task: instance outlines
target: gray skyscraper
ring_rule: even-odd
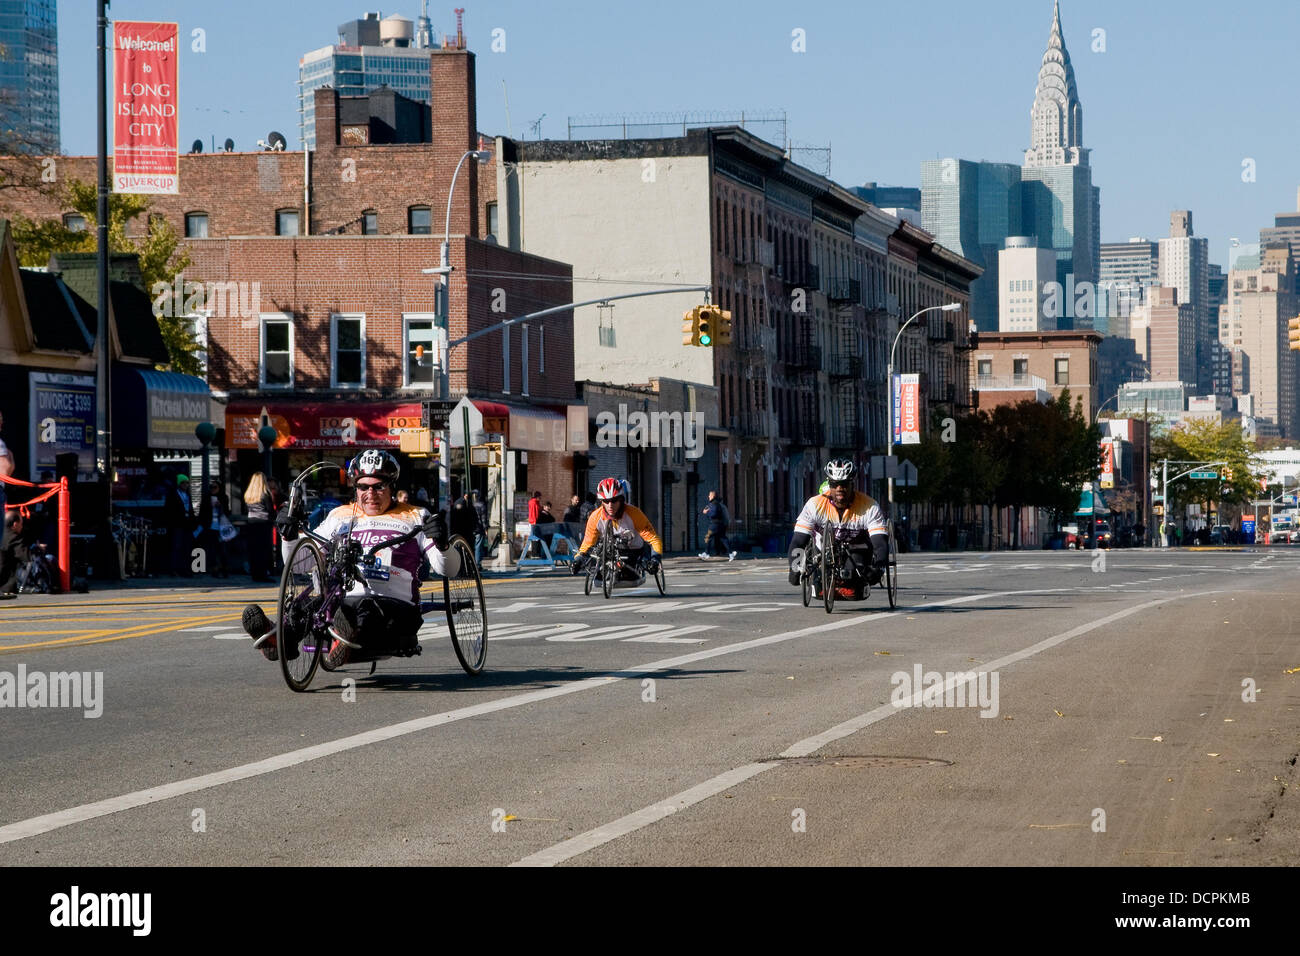
[[[1219,316],[1210,316],[1208,240],[1194,237],[1191,211],[1177,210],[1171,213],[1169,238],[1159,239],[1159,282],[1161,286],[1175,288],[1178,293],[1178,302],[1192,306],[1195,341],[1197,377],[1194,381],[1199,395],[1209,394],[1213,388],[1213,361],[1210,344],[1217,336]]]
[[[1058,280],[1064,288],[1097,282],[1100,253],[1100,212],[1099,189],[1092,185],[1087,149],[1083,146],[1083,118],[1073,69],[1061,30],[1059,6],[1057,2],[1046,52],[1042,59],[1031,115],[1031,143],[1021,172],[1025,233],[1037,235],[1041,246],[1056,251]],[[1092,328],[1091,317],[1074,314],[1072,328]]]
[[[57,154],[60,150],[60,118],[58,72],[56,0],[0,0],[0,149],[7,153]]]

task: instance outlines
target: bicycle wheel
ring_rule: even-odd
[[[832,540],[828,539],[822,553],[822,560],[821,564],[823,597],[824,606],[827,613],[832,613],[835,600],[836,577],[835,568],[835,548]]]
[[[590,595],[593,586],[595,570],[593,564],[593,569],[587,572],[587,573],[584,577],[584,592],[586,595]]]
[[[306,691],[320,662],[323,641],[315,639],[312,633],[313,620],[324,598],[325,565],[319,546],[310,538],[302,537],[294,544],[283,571],[277,607],[277,628],[275,637],[283,676],[289,687],[296,692]]]
[[[889,552],[885,570],[885,577],[890,608],[892,610],[897,609],[897,601],[898,585],[896,557],[897,553],[896,543],[891,526],[889,544]]]
[[[460,559],[460,571],[453,577],[444,577],[444,593],[447,620],[453,647],[461,666],[469,675],[477,675],[482,671],[485,663],[488,635],[487,612],[480,572],[473,558],[473,551],[464,538],[457,536],[450,539],[449,550],[455,550]]]
[[[811,571],[805,568],[800,574],[803,606],[806,608],[810,606],[814,590]]]
[[[604,597],[607,599],[611,597],[614,579],[618,572],[615,568],[613,562],[608,562],[603,566],[602,573],[602,589]]]
[[[660,595],[662,596],[666,594],[666,583],[665,574],[661,563],[655,573],[655,582]]]

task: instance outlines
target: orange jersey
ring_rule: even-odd
[[[630,548],[634,538],[638,535],[649,544],[655,554],[663,555],[663,546],[653,527],[643,512],[633,506],[625,504],[621,516],[617,519],[607,518],[603,504],[592,512],[587,521],[584,538],[579,550],[584,554],[595,545],[606,522],[612,522],[615,539],[619,547]]]
[[[863,532],[868,535],[887,535],[888,528],[883,514],[874,499],[858,490],[841,513],[828,496],[820,494],[809,499],[796,520],[794,531],[807,534],[819,533],[827,524],[843,526],[846,530],[860,537]]]

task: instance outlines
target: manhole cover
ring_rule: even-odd
[[[884,769],[947,766],[952,766],[952,761],[942,759],[907,756],[873,755],[848,755],[844,756],[820,757],[779,758],[783,763],[802,766],[832,767],[843,769]]]

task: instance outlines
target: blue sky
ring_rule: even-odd
[[[784,109],[796,143],[832,147],[831,176],[839,182],[919,185],[921,160],[945,156],[1020,163],[1029,138],[1029,110],[1051,23],[1052,0],[961,0],[830,2],[569,0],[474,3],[463,0],[468,44],[477,54],[479,129],[522,137],[540,116],[543,137],[564,137],[568,116],[694,110]],[[1191,208],[1196,235],[1210,238],[1210,261],[1224,263],[1229,236],[1253,243],[1276,212],[1294,210],[1300,179],[1294,64],[1300,7],[1294,0],[1263,0],[1244,6],[1201,0],[1062,0],[1063,29],[1084,110],[1084,138],[1102,197],[1102,241],[1166,236],[1170,209]],[[109,14],[123,19],[174,20],[181,25],[181,142],[233,139],[241,151],[275,128],[297,146],[296,80],[299,55],[335,41],[337,25],[376,7],[375,0],[115,0]],[[58,0],[63,148],[69,154],[94,153],[95,4],[90,0]],[[453,2],[429,7],[435,30],[454,31]],[[420,13],[418,0],[380,8],[413,19]],[[188,38],[195,27],[206,30],[206,53],[190,52]],[[492,52],[492,30],[504,30],[505,52]],[[806,52],[792,51],[792,30],[806,35]],[[1253,160],[1254,181],[1243,181],[1244,161]]]

